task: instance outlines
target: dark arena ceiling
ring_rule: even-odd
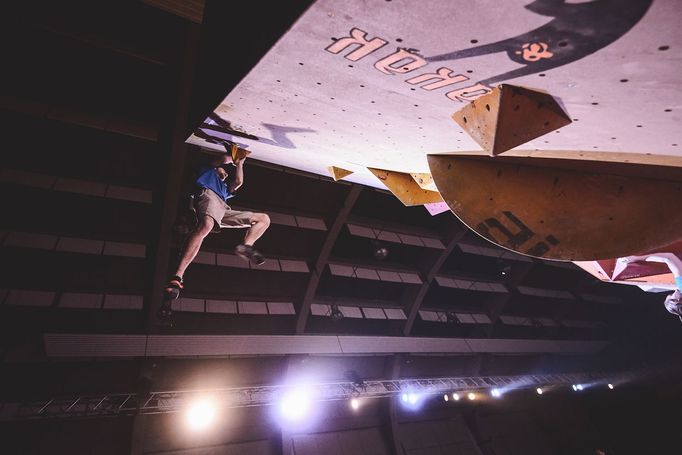
[[[269,259],[262,267],[251,266],[233,254],[244,232],[230,229],[208,237],[185,277],[185,292],[173,305],[173,327],[161,325],[157,317],[163,286],[180,251],[195,170],[215,153],[185,141],[313,2],[148,1],[120,2],[52,2],[8,8],[2,29],[3,73],[0,98],[3,150],[0,171],[0,297],[1,355],[0,451],[9,454],[45,453],[224,454],[578,454],[606,446],[611,453],[678,453],[666,444],[679,433],[669,424],[680,418],[679,372],[682,325],[662,307],[663,294],[644,292],[636,287],[603,282],[569,262],[546,261],[516,254],[485,241],[448,212],[432,217],[422,206],[407,207],[383,189],[342,181],[248,157],[245,182],[232,207],[268,213],[273,223],[257,246]],[[284,386],[297,382],[328,385],[315,405],[316,422],[282,426],[275,415]],[[231,400],[217,416],[211,432],[190,434],[180,427],[187,397],[200,389]],[[402,392],[419,392],[419,413],[401,405],[413,399]],[[478,394],[472,402],[454,404],[454,392]],[[488,394],[499,385],[504,392],[520,389],[497,401]],[[584,395],[571,391],[573,377],[585,383]],[[359,411],[348,408],[351,396],[362,401]],[[378,247],[388,250],[386,258],[376,257]]]

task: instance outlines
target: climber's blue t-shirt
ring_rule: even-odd
[[[675,277],[675,282],[678,289],[682,291],[682,276],[678,277]]]
[[[200,187],[209,189],[213,191],[225,201],[234,196],[230,192],[227,183],[221,180],[214,167],[206,167],[201,169],[198,177],[196,180],[196,184]]]

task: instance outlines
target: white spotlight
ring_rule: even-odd
[[[417,403],[418,399],[418,395],[414,393],[409,393],[408,396],[408,402],[413,405]]]
[[[458,393],[453,393],[452,396],[453,400],[458,401],[460,400],[460,397]]]
[[[610,383],[607,385],[609,389],[613,390],[614,388],[613,384]]]
[[[209,399],[202,399],[194,402],[188,408],[186,416],[187,423],[190,428],[194,430],[200,430],[205,428],[210,425],[214,418],[216,413],[216,407]]]
[[[578,384],[576,387],[578,391],[582,391],[583,390],[583,386],[582,384]]]
[[[537,394],[542,395],[543,393],[543,389],[539,387],[536,390]]]
[[[350,405],[353,410],[358,410],[360,406],[360,401],[356,398],[352,398],[350,402]]]
[[[574,385],[572,385],[573,390],[576,391],[577,391],[577,387],[574,383]]]
[[[469,400],[473,400],[472,401],[476,399],[476,395],[472,392],[469,392],[467,396]]]
[[[448,394],[444,394],[443,396],[443,400],[447,402],[448,400],[449,402],[449,398]]]
[[[499,389],[495,388],[491,390],[491,395],[495,398],[499,398],[501,395],[501,391]]]
[[[280,411],[283,417],[291,421],[299,421],[307,415],[310,409],[311,401],[309,394],[303,389],[294,389],[289,391],[284,395],[279,404]]]
[[[405,406],[412,409],[416,409],[423,397],[423,395],[417,392],[409,391],[401,393],[401,400]]]

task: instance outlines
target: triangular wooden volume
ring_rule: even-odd
[[[429,203],[440,202],[443,200],[438,192],[421,189],[410,174],[373,168],[367,169],[374,174],[404,205],[408,206],[423,205]]]
[[[328,169],[330,174],[334,180],[335,181],[341,180],[342,179],[347,176],[352,174],[354,172],[338,167],[334,166],[330,166],[326,169]]]
[[[494,88],[492,92],[477,99],[454,114],[453,119],[490,155],[498,155],[518,146],[571,123],[571,119],[552,96],[546,93],[512,85],[503,84]]]
[[[430,173],[412,173],[410,174],[417,184],[423,189],[433,191],[437,191],[437,189]]]

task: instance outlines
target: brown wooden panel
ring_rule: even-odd
[[[483,237],[501,246],[523,254],[550,259],[583,261],[618,257],[636,254],[672,243],[682,235],[682,212],[675,210],[682,195],[682,179],[657,179],[647,176],[650,170],[643,166],[609,163],[609,172],[568,169],[566,160],[561,162],[562,167],[552,167],[552,160],[537,160],[540,165],[530,165],[528,159],[517,165],[512,159],[429,155],[429,164],[437,187],[450,208],[463,222]],[[636,175],[639,168],[642,176]]]

